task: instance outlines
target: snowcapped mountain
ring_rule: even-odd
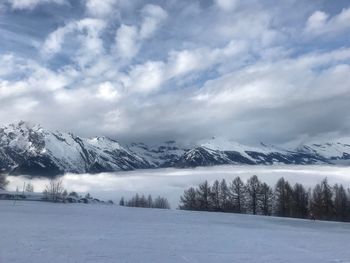
[[[174,166],[178,159],[188,151],[190,147],[179,144],[172,140],[171,141],[167,141],[160,144],[147,145],[143,143],[132,143],[125,146],[129,151],[139,156],[145,160],[153,167],[170,167]]]
[[[207,141],[194,145],[188,146],[180,144],[174,141],[169,141],[159,144],[147,145],[143,143],[134,143],[123,145],[114,140],[105,137],[85,138],[79,137],[69,133],[51,132],[44,129],[39,125],[33,125],[23,121],[0,128],[0,170],[14,174],[24,174],[42,176],[51,176],[68,172],[75,173],[92,173],[165,167],[175,167],[179,168],[231,164],[262,165],[285,164],[295,164],[299,165],[310,164],[340,164],[350,165],[350,144],[340,142],[317,144],[304,144],[292,150],[266,145],[262,143],[257,147],[247,146],[228,140],[213,138]]]
[[[350,165],[350,144],[346,143],[338,142],[326,142],[324,143],[319,143],[305,144],[298,147],[297,147],[296,151],[319,156],[328,160],[332,163],[337,164],[341,164]]]
[[[150,164],[145,160],[120,146],[118,142],[104,137],[98,137],[90,139],[82,138],[70,134],[57,132],[48,132],[38,125],[34,125],[24,122],[20,122],[17,124],[11,124],[0,129],[0,169],[15,174],[24,174],[50,176],[66,172],[79,173],[88,173],[109,171],[130,170],[140,168],[149,168]]]
[[[303,152],[291,151],[282,149],[272,146],[268,146],[262,143],[261,143],[260,147],[253,147],[240,144],[232,141],[213,138],[212,139],[185,153],[176,164],[177,167],[188,167],[205,166],[227,164],[264,164],[268,165],[277,164],[320,164],[329,163],[327,159],[315,154]]]

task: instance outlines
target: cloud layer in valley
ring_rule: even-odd
[[[301,183],[305,186],[313,188],[318,183],[326,177],[332,185],[336,183],[343,184],[345,188],[350,188],[350,167],[312,166],[290,166],[286,165],[282,166],[226,166],[221,166],[190,169],[154,169],[113,173],[91,174],[67,174],[62,178],[64,186],[68,191],[76,191],[83,194],[89,192],[95,197],[105,199],[111,199],[117,202],[123,196],[128,198],[137,193],[156,196],[160,195],[168,198],[173,208],[177,208],[180,196],[182,195],[184,190],[192,186],[196,186],[206,180],[211,184],[216,180],[220,180],[225,179],[229,184],[236,176],[240,176],[244,182],[254,174],[258,176],[260,180],[272,186],[274,186],[279,178],[283,177],[292,184]],[[49,183],[49,179],[37,178],[30,179],[22,176],[10,176],[9,190],[14,190],[23,188],[23,183],[33,183],[35,191],[40,192],[44,190],[46,185]]]
[[[350,98],[350,47],[349,43],[350,23],[350,6],[348,1],[304,1],[288,0],[283,2],[250,0],[157,1],[97,0],[5,0],[0,2],[0,32],[2,39],[0,46],[0,124],[23,120],[39,123],[48,128],[74,132],[82,136],[105,135],[129,141],[175,139],[200,140],[213,136],[221,136],[247,143],[262,141],[279,144],[302,138],[318,138],[335,139],[348,136],[350,128],[350,114],[348,110]]]

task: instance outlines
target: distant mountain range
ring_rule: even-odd
[[[300,165],[313,164],[337,164],[350,165],[350,145],[338,142],[309,144],[301,145],[294,149],[282,149],[278,147],[262,144],[257,147],[246,146],[235,142],[213,138],[203,144],[188,146],[179,144],[174,141],[169,141],[155,145],[149,145],[142,143],[121,144],[114,140],[106,137],[82,138],[69,133],[51,132],[44,129],[39,125],[33,125],[22,121],[16,124],[12,124],[0,128],[0,170],[15,175],[24,174],[34,176],[52,176],[65,173],[87,173],[110,172],[128,170],[167,167],[174,167],[179,168],[233,164],[257,165],[290,164]]]

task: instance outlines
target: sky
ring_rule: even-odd
[[[112,0],[0,0],[0,124],[4,125],[22,120],[40,124],[47,129],[71,132],[83,136],[103,135],[125,141],[158,141],[170,139],[196,141],[215,136],[228,138],[244,143],[254,144],[261,141],[278,144],[311,139],[334,140],[350,136],[350,2],[346,0],[314,0],[310,1],[288,0],[168,0],[164,1]]]

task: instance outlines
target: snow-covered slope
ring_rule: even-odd
[[[213,138],[212,139],[185,153],[175,165],[179,167],[185,167],[206,166],[224,164],[269,164],[267,165],[276,164],[320,164],[329,163],[328,160],[318,155],[310,153],[285,150],[272,146],[268,146],[262,143],[261,143],[260,147],[253,147],[240,144],[232,141]]]
[[[330,162],[340,164],[345,164],[350,165],[350,144],[346,143],[338,142],[328,142],[324,143],[319,143],[305,144],[298,147],[296,151],[306,153],[308,154],[317,155],[329,160]]]
[[[179,158],[187,152],[190,148],[171,140],[172,141],[167,141],[160,144],[147,145],[144,143],[132,143],[125,146],[128,150],[148,161],[153,167],[172,167],[177,162]]]
[[[132,153],[120,146],[118,142],[104,137],[99,137],[91,139],[80,138],[71,134],[56,132],[50,132],[37,125],[32,125],[25,122],[20,122],[17,124],[12,124],[0,129],[0,169],[16,174],[43,175],[49,176],[66,172],[78,173],[129,170],[139,168],[150,168],[149,163],[140,157]]]
[[[222,213],[193,212],[189,211],[133,208],[104,205],[62,204],[39,202],[17,202],[14,206],[12,201],[0,201],[0,234],[0,262],[5,263],[80,263],[149,262],[158,263],[199,262],[203,263],[210,262],[230,263],[234,262],[275,263],[293,263],[297,262],[318,263],[326,262],[331,263],[349,262],[350,255],[349,244],[350,228],[348,223],[327,222],[247,215]]]

